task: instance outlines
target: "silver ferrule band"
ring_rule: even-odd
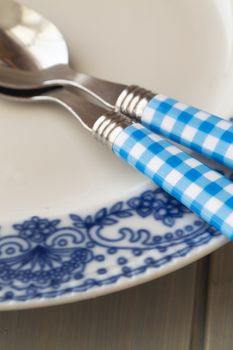
[[[141,118],[144,110],[149,101],[155,96],[155,94],[148,90],[146,90],[137,86],[133,85],[132,85],[123,90],[117,100],[115,107],[116,107],[116,111],[120,111],[120,112],[129,116],[132,117],[138,121],[140,121]]]
[[[123,115],[119,113],[113,112],[108,112],[104,115],[103,115],[97,119],[92,129],[93,133],[97,139],[98,139],[106,144],[110,147],[112,148],[112,146],[115,140],[120,133],[126,128],[130,125],[132,124],[132,120],[126,116]]]

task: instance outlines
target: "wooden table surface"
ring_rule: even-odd
[[[233,344],[233,244],[228,245],[209,256],[176,272],[159,279],[131,289],[92,300],[54,307],[22,311],[0,312],[0,350],[123,350],[233,350]]]

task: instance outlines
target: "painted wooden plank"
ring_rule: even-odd
[[[233,244],[229,242],[229,244],[212,254],[210,262],[209,284],[208,289],[208,297],[205,332],[205,350],[233,350]]]
[[[208,285],[209,263],[210,257],[208,256],[197,262],[196,273],[195,294],[193,314],[192,325],[192,330],[190,342],[190,350],[203,350],[204,346],[205,326],[206,313],[207,295]]]
[[[156,350],[190,350],[196,275],[196,263],[171,274],[146,284],[107,296],[79,303],[42,309],[12,312],[1,312],[0,317],[0,349],[15,350],[31,349],[36,350],[78,350]]]

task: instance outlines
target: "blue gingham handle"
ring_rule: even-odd
[[[147,176],[167,192],[173,196],[191,210],[197,214],[220,231],[229,238],[233,240],[233,183],[221,174],[209,168],[205,165],[181,150],[164,139],[160,136],[153,133],[140,124],[136,123],[127,127],[118,135],[113,144],[113,152],[125,160],[135,168]]]
[[[179,102],[176,100],[160,94],[158,94],[151,99],[144,110],[141,121],[144,126],[177,142],[178,143],[188,147],[233,169],[233,123],[216,116]]]

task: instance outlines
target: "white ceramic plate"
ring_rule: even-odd
[[[223,245],[226,241],[222,236],[159,189],[113,156],[109,150],[91,138],[70,114],[59,107],[45,104],[23,105],[0,101],[0,160],[1,164],[0,183],[0,224],[1,228],[0,247],[0,310],[43,306],[90,298],[141,283],[158,277],[185,265]],[[232,1],[208,0],[197,0],[173,2],[158,0],[137,1],[133,0],[104,1],[61,1],[57,4],[43,0],[29,0],[24,2],[53,20],[62,31],[70,44],[73,66],[81,71],[108,79],[126,83],[135,83],[182,100],[213,112],[228,116],[233,112],[232,94]]]

